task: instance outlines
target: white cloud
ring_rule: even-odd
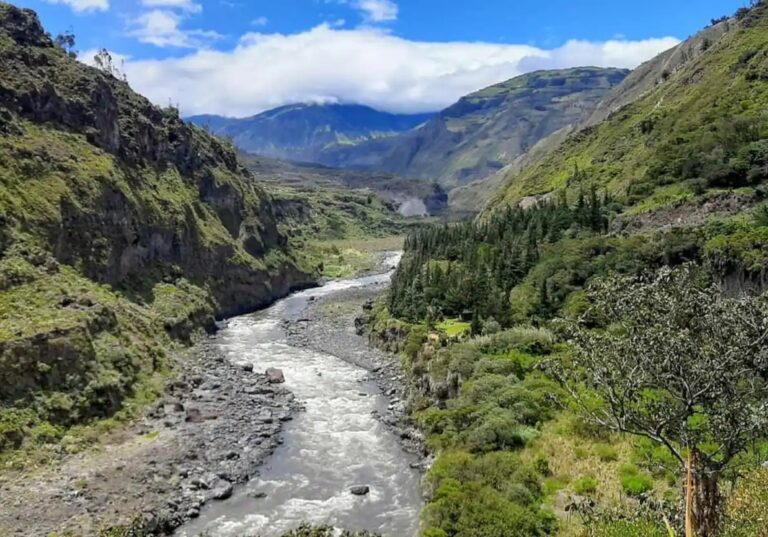
[[[130,23],[129,35],[136,37],[139,41],[161,47],[194,48],[202,48],[214,41],[223,37],[216,32],[196,29],[186,30],[179,27],[184,17],[174,12],[166,9],[155,9],[142,14]]]
[[[203,10],[201,5],[190,0],[141,0],[141,4],[146,7],[155,8],[172,8],[179,9],[186,12],[193,13],[199,13]]]
[[[393,21],[397,19],[399,9],[396,3],[391,0],[356,0],[355,7],[363,12],[365,19],[370,22],[382,22]]]
[[[290,35],[254,33],[243,36],[237,46],[229,51],[199,50],[182,57],[155,60],[127,61],[126,68],[129,80],[134,87],[157,103],[180,102],[183,114],[212,113],[236,116],[245,116],[285,104],[300,102],[354,102],[394,112],[417,112],[441,109],[468,93],[535,69],[590,65],[608,67],[633,67],[677,43],[675,38],[648,39],[643,41],[569,42],[557,49],[544,49],[526,45],[458,42],[450,43],[410,41],[373,28],[337,29],[325,24],[304,32]],[[161,40],[175,40],[178,27],[170,23],[167,27],[160,25],[152,35]]]
[[[262,16],[256,18],[251,21],[251,25],[256,26],[260,26],[262,27],[267,25],[269,21],[270,20],[266,17]]]
[[[49,3],[56,4],[62,4],[70,6],[74,12],[80,13],[94,11],[105,11],[109,9],[109,0],[45,0]]]

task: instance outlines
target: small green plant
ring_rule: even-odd
[[[598,487],[598,483],[596,479],[592,476],[585,476],[577,480],[574,484],[574,490],[577,494],[584,495],[589,495],[593,494],[597,491]]]
[[[613,462],[618,460],[619,455],[617,449],[612,446],[605,444],[598,444],[594,449],[595,455],[603,462]]]
[[[635,497],[641,496],[646,494],[654,489],[655,484],[653,479],[650,475],[640,472],[636,466],[630,464],[622,465],[620,472],[622,488],[626,494]]]

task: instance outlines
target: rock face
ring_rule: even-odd
[[[282,232],[271,199],[240,163],[232,146],[181,120],[176,109],[155,107],[121,79],[76,61],[51,41],[34,13],[0,1],[0,281],[0,384],[15,388],[0,391],[0,407],[23,406],[35,396],[53,393],[63,399],[59,409],[39,410],[35,418],[63,425],[116,412],[138,379],[162,367],[170,339],[188,341],[201,329],[215,330],[215,319],[256,310],[295,289],[314,284],[315,277],[299,268]],[[19,431],[0,432],[0,450],[18,444]]]

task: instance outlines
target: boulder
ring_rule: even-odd
[[[370,490],[370,487],[366,485],[359,485],[351,487],[350,491],[353,495],[362,496],[369,494]]]
[[[199,408],[192,407],[188,407],[185,411],[185,421],[191,423],[200,423],[204,421],[202,413]]]
[[[272,368],[268,368],[265,373],[269,383],[274,384],[285,383],[285,378],[282,369]]]
[[[232,484],[228,483],[214,490],[212,494],[212,498],[216,500],[225,500],[231,497],[233,493],[234,489]]]

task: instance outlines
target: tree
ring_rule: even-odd
[[[68,31],[63,32],[55,37],[54,42],[55,45],[61,48],[66,52],[68,56],[72,58],[76,58],[78,53],[75,48],[76,46],[76,38],[74,34],[71,30],[66,30]]]
[[[602,281],[592,287],[587,294],[593,305],[589,317],[603,320],[602,330],[587,329],[578,324],[563,325],[574,349],[572,363],[553,364],[554,370],[588,419],[599,426],[648,438],[666,447],[686,470],[686,517],[687,535],[714,537],[722,525],[723,504],[719,484],[720,477],[736,457],[768,434],[768,297],[728,297],[716,285],[706,285],[699,270],[686,266],[674,270],[665,268],[656,275],[636,278],[622,277]]]
[[[93,59],[96,67],[103,72],[108,75],[123,81],[127,81],[127,77],[121,68],[118,68],[115,64],[112,56],[107,49],[101,48],[95,55]]]

